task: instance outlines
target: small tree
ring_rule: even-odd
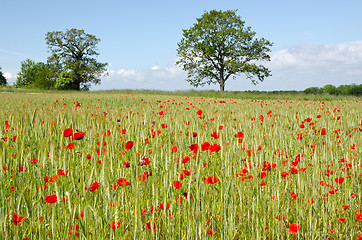
[[[323,92],[333,95],[338,95],[340,92],[334,85],[328,84],[326,85],[322,88]]]
[[[58,62],[61,71],[72,72],[71,89],[81,90],[82,89],[89,89],[91,83],[100,84],[100,77],[106,70],[107,63],[98,63],[94,57],[99,55],[96,47],[100,40],[93,35],[85,33],[84,30],[71,29],[64,32],[59,31],[49,32],[46,35],[46,42],[50,51],[53,55],[48,58],[48,62]]]
[[[7,85],[7,81],[1,70],[1,66],[0,69],[0,86],[6,86]]]
[[[55,79],[56,79],[54,67],[50,64],[41,62],[36,63],[34,60],[27,59],[21,63],[21,69],[18,75],[17,80],[15,84],[16,87],[27,88],[50,89],[54,87]]]
[[[18,72],[17,80],[15,84],[16,87],[21,87],[19,88],[27,87],[32,84],[33,84],[35,76],[34,65],[35,67],[35,61],[34,61],[30,59],[26,59],[26,60],[21,62],[21,68],[19,74]]]
[[[269,47],[273,44],[264,38],[258,39],[255,38],[255,32],[251,31],[250,27],[244,27],[245,22],[241,20],[240,16],[236,16],[236,11],[219,11],[213,10],[203,14],[191,28],[183,31],[183,37],[179,43],[177,51],[179,59],[176,64],[182,67],[188,74],[187,82],[196,87],[208,84],[214,84],[218,83],[220,86],[220,91],[224,91],[226,81],[232,76],[234,79],[242,73],[255,84],[267,77],[271,75],[269,70],[265,67],[257,64],[260,61],[270,61],[270,57],[267,53],[271,51]]]

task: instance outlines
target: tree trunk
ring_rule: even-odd
[[[225,82],[223,81],[219,83],[220,87],[220,92],[224,92],[225,84]]]

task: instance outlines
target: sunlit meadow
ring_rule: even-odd
[[[213,98],[112,92],[98,93],[46,93],[42,94],[0,93],[0,180],[0,239],[362,239],[362,100],[354,100],[276,100]]]

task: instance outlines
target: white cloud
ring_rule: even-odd
[[[310,67],[314,67],[315,65],[324,66],[330,66],[337,63],[345,66],[349,65],[362,64],[362,41],[358,41],[354,42],[349,42],[338,44],[329,44],[323,45],[309,44],[297,46],[293,48],[289,49],[284,49],[271,53],[271,65],[277,67],[284,67],[293,65],[297,66]]]
[[[13,80],[17,77],[15,75],[9,72],[4,72],[3,75],[7,80]]]
[[[271,53],[271,61],[265,64],[271,71],[273,76],[268,78],[258,86],[259,89],[266,90],[302,90],[309,87],[316,86],[321,87],[327,84],[331,84],[338,86],[344,84],[362,84],[362,74],[361,70],[362,62],[362,41],[348,42],[337,44],[327,44],[323,45],[309,44],[301,45],[286,49],[279,50]]]
[[[178,67],[174,65],[170,64],[169,66],[165,67],[158,66],[156,65],[146,70],[116,69],[108,70],[108,76],[102,78],[102,85],[92,86],[92,90],[120,89],[143,89],[166,90],[180,90],[191,89],[192,87],[185,81],[186,77],[184,72]]]
[[[126,82],[131,81],[135,81],[140,82],[144,81],[144,75],[143,73],[136,70],[129,69],[121,69],[123,68],[116,70],[110,70],[108,71],[109,75],[106,78],[113,81],[122,81]]]
[[[160,69],[159,66],[154,66],[150,69],[153,70],[159,70]]]
[[[344,84],[362,84],[362,41],[356,41],[337,44],[327,44],[323,45],[311,44],[300,45],[285,49],[278,50],[271,53],[271,61],[263,64],[271,70],[272,76],[267,78],[261,83],[255,86],[241,74],[236,80],[229,79],[226,83],[226,90],[231,91],[259,90],[261,91],[284,90],[303,90],[306,88],[314,86],[321,87],[327,84],[331,84],[338,86]],[[146,70],[140,70],[114,69],[109,71],[109,76],[102,79],[102,85],[96,86],[92,88],[93,90],[102,89],[147,89],[170,90],[185,90],[193,88],[185,80],[187,74],[173,63],[165,67],[158,66],[154,66]],[[219,85],[207,85],[199,90],[219,89]]]

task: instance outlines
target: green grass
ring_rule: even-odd
[[[314,100],[309,96],[298,94],[239,93],[227,92],[219,96],[217,92],[106,91],[102,92],[46,92],[42,94],[7,93],[0,94],[0,138],[0,164],[8,170],[1,170],[0,239],[79,239],[324,239],[356,239],[361,233],[361,221],[354,218],[361,210],[362,185],[361,166],[362,127],[361,102],[355,98]],[[85,133],[83,140],[74,140],[63,136],[63,131],[71,127]],[[206,142],[220,145],[219,152],[202,151],[200,146]],[[45,182],[44,177],[57,175],[60,169],[70,171],[64,176],[59,175],[56,182]],[[119,178],[126,178],[131,185],[110,188]],[[287,231],[291,223],[300,223],[300,229],[295,236]],[[28,217],[16,226],[13,222],[13,213]],[[275,168],[264,170],[266,177],[262,179],[258,177],[266,163],[275,164]],[[55,194],[58,199],[56,203],[44,203],[45,196]],[[209,185],[202,179],[215,175],[220,181]],[[151,163],[140,167],[142,156],[148,157]],[[199,148],[196,154],[191,153],[189,146],[197,143]],[[118,229],[112,229],[109,225],[113,221],[122,223]],[[99,188],[91,193],[90,189],[93,182],[99,182]],[[133,141],[135,146],[126,151],[125,146],[128,141]],[[234,136],[239,131],[246,135],[242,141]],[[191,174],[180,180],[180,174],[191,169]],[[183,182],[181,189],[175,189],[173,181]],[[146,172],[153,173],[143,181],[138,180]],[[342,184],[335,183],[337,176],[346,178]],[[169,209],[161,210],[160,203],[170,204]],[[187,163],[179,163],[186,155],[191,158]],[[76,143],[75,149],[67,149],[68,143]],[[290,173],[292,166],[300,170],[297,174]],[[210,136],[216,130],[220,136],[216,139]],[[275,218],[279,215],[284,215],[286,220],[280,221]],[[301,162],[292,165],[299,153]],[[280,173],[289,171],[289,175],[284,179]],[[339,189],[333,194],[325,195],[332,189]],[[130,163],[129,169],[123,166],[124,161]],[[332,175],[326,176],[325,170],[333,171]],[[319,134],[322,128],[326,129],[326,135]],[[171,152],[172,146],[177,146],[177,152]],[[347,217],[344,222],[339,221],[339,217]],[[246,165],[248,173],[241,174]],[[201,116],[197,115],[198,109],[203,111]],[[292,192],[299,194],[293,200]],[[84,217],[75,217],[84,211]],[[15,191],[10,191],[9,186],[14,186]],[[22,164],[25,171],[18,171]],[[302,132],[303,139],[296,138]],[[345,211],[341,205],[349,205]],[[40,190],[45,183],[48,188]],[[302,121],[306,127],[300,129]],[[311,117],[311,122],[303,121]],[[152,229],[147,230],[148,223]]]

